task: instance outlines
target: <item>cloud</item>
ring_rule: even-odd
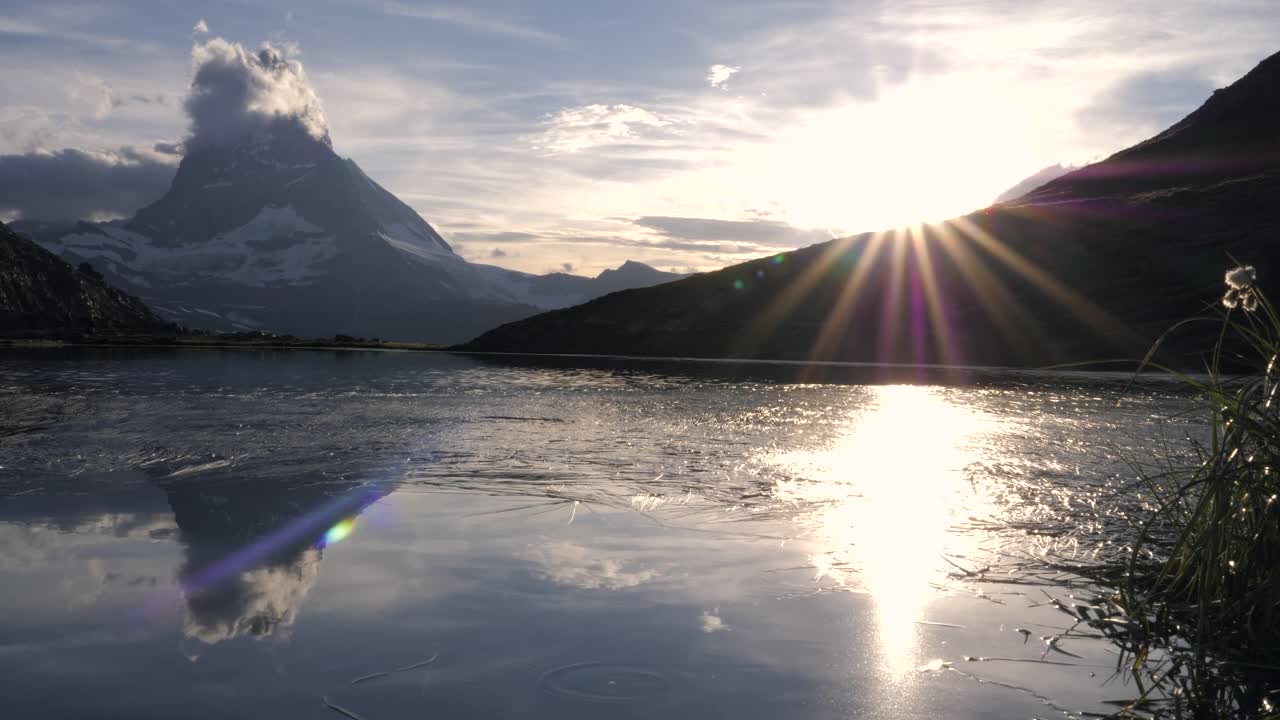
[[[108,512],[91,516],[74,524],[71,531],[77,534],[91,534],[122,538],[133,538],[157,540],[174,537],[178,529],[171,516],[161,514],[130,512]]]
[[[665,156],[648,157],[616,152],[600,152],[602,153],[574,155],[572,161],[566,161],[562,167],[584,178],[629,183],[647,180],[660,180],[682,170],[696,169],[700,162],[696,157],[690,156],[681,157],[678,152]]]
[[[72,97],[78,102],[88,104],[91,108],[91,116],[97,120],[103,119],[118,105],[111,86],[100,78],[87,77],[76,70],[75,75],[75,83],[71,90]]]
[[[718,609],[708,611],[704,611],[700,617],[701,627],[703,633],[712,633],[731,630],[729,626],[723,622],[722,618],[718,614]]]
[[[24,19],[0,16],[0,35],[13,35],[44,39],[114,51],[128,50],[134,53],[156,54],[162,50],[159,45],[143,41],[136,37],[123,37],[68,29],[68,24],[64,19],[46,23]],[[80,14],[85,14],[86,8],[82,6],[76,10]]]
[[[563,44],[563,39],[555,35],[530,26],[499,17],[480,13],[470,8],[451,6],[409,4],[411,3],[388,1],[376,5],[383,13],[394,16],[449,24],[471,31],[500,35],[543,44],[558,45]]]
[[[1137,141],[1167,128],[1195,109],[1214,91],[1213,84],[1195,67],[1179,67],[1174,69],[1133,74],[1106,88],[1078,113],[1077,120],[1082,130],[1093,135],[1113,138],[1124,144]]]
[[[778,251],[779,245],[762,245],[746,243],[737,243],[706,241],[695,241],[668,239],[654,241],[627,241],[626,244],[634,247],[651,248],[700,253],[708,255],[734,255],[759,256]]]
[[[72,124],[69,114],[52,112],[45,109],[27,106],[0,108],[0,146],[9,151],[31,152],[47,148],[58,143],[62,135]]]
[[[194,24],[192,32],[195,34],[205,34],[209,33],[209,28],[205,19],[201,18]]]
[[[761,104],[782,114],[836,104],[852,99],[873,100],[887,87],[904,83],[917,75],[944,72],[950,63],[941,50],[935,50],[930,42],[918,41],[927,34],[894,20],[881,2],[814,4],[804,11],[800,3],[790,18],[762,22],[751,32],[729,35],[709,48],[716,56],[740,58],[741,67],[717,65],[711,67],[706,79],[715,88],[718,67],[724,83],[738,70],[744,74],[735,84],[736,91],[759,99]],[[938,17],[942,12],[928,12],[927,17]]]
[[[113,152],[93,152],[76,149],[8,155],[0,155],[0,213],[26,218],[54,221],[124,217],[161,197],[167,190],[176,170],[177,156],[166,152],[172,146],[161,143],[154,149],[123,147]]]
[[[164,93],[147,94],[136,93],[123,97],[117,95],[111,84],[101,78],[85,75],[76,69],[70,91],[71,99],[80,105],[88,107],[90,116],[96,120],[104,120],[113,110],[129,105],[165,105],[169,101]]]
[[[159,142],[154,144],[153,148],[158,153],[181,157],[184,151],[182,143]]]
[[[302,602],[318,579],[321,552],[311,547],[285,562],[243,572],[236,578],[202,591],[190,593],[186,598],[186,615],[183,634],[210,645],[244,635],[259,638],[270,636],[279,628],[293,625]]]
[[[285,127],[296,128],[325,143],[329,144],[328,127],[319,98],[306,77],[301,63],[287,58],[271,45],[265,45],[256,53],[247,50],[241,45],[218,37],[193,47],[192,58],[195,69],[189,93],[184,104],[190,123],[189,149],[232,142],[255,133]]]
[[[533,233],[514,231],[501,231],[499,232],[457,232],[449,234],[451,244],[459,242],[472,243],[516,243],[539,240],[542,236]]]
[[[645,216],[632,220],[634,224],[673,239],[695,241],[738,242],[766,246],[802,247],[830,240],[834,236],[828,231],[797,228],[781,221],[765,220],[734,221],[713,219],[658,216]]]
[[[570,262],[565,262],[561,264],[561,269],[566,273],[571,273],[575,270],[575,265]]]
[[[496,259],[503,258],[507,257],[508,253],[500,248],[493,248],[490,253],[490,257]]]
[[[573,153],[600,146],[617,144],[637,137],[643,133],[671,126],[674,122],[642,108],[624,104],[609,105],[601,104],[564,108],[544,118],[545,131],[534,143],[535,148],[557,153]]]
[[[642,585],[658,577],[659,573],[653,569],[630,567],[621,560],[601,556],[599,551],[566,542],[551,542],[531,550],[528,559],[540,566],[539,575],[555,584],[586,589],[598,589],[617,590]]]
[[[741,67],[733,67],[720,64],[712,65],[708,72],[707,79],[712,87],[721,87],[725,85],[732,75],[740,71]]]

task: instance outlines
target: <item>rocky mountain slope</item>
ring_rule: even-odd
[[[1023,198],[942,223],[845,238],[657,287],[619,293],[573,308],[544,314],[495,329],[461,347],[476,351],[585,353],[918,363],[1025,365],[1140,357],[1164,329],[1221,298],[1223,272],[1233,266],[1232,256],[1257,267],[1264,288],[1280,281],[1280,55],[1272,56],[1169,130],[1107,159],[1050,181]],[[1201,347],[1207,335],[1181,334],[1186,351]]]
[[[0,337],[64,337],[82,335],[141,334],[173,332],[173,328],[159,318],[139,300],[110,286],[89,265],[78,269],[0,224]]]
[[[337,156],[327,140],[283,123],[225,143],[197,146],[184,156],[168,193],[127,220],[62,226],[33,222],[16,223],[15,228],[74,264],[88,260],[112,282],[140,296],[167,317],[193,327],[215,330],[266,330],[304,336],[330,336],[339,333],[403,340],[457,342],[503,322],[597,297],[608,284],[587,278],[569,288],[561,280],[467,262],[418,214],[363,173],[353,161]]]

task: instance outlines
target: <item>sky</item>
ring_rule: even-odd
[[[290,91],[318,103],[334,149],[421,213],[467,259],[533,272],[564,270],[590,275],[632,258],[664,269],[707,270],[837,236],[950,217],[984,207],[1003,191],[1046,166],[1096,160],[1164,129],[1280,47],[1280,4],[1269,0],[1182,3],[1175,0],[847,0],[555,1],[273,0],[211,2],[0,0],[0,218],[124,217],[161,194],[193,130],[187,100],[196,70],[215,46],[256,52],[266,43],[298,73]]]

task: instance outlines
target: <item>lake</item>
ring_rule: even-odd
[[[1050,599],[1068,600],[1071,588],[1024,583],[993,556],[1034,558],[1043,551],[1093,553],[1117,532],[1107,499],[1135,474],[1126,462],[1181,443],[1198,428],[1182,416],[1188,401],[1155,384],[1125,391],[1124,376],[957,370],[904,385],[901,370],[857,368],[839,382],[815,382],[788,366],[626,361],[524,363],[436,353],[84,349],[48,349],[0,353],[0,679],[6,718],[451,718],[455,717],[1018,718],[1080,716],[1139,693],[1113,676],[1116,656],[1108,643],[1078,636],[1055,640],[1072,622]]]

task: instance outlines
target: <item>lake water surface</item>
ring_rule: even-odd
[[[1109,530],[1099,506],[1134,474],[1125,462],[1187,435],[1183,399],[1150,387],[1125,393],[1116,378],[987,373],[956,385],[875,384],[796,383],[709,367],[637,363],[585,368],[511,365],[473,357],[429,353],[100,350],[34,350],[0,353],[0,687],[4,717],[25,718],[641,718],[1017,718],[1081,716],[1137,694],[1113,676],[1115,652],[1102,640],[1070,639],[1047,645],[1071,620],[1047,601],[1070,591],[1018,584],[994,571],[979,579],[991,551],[1032,557],[1047,544],[1090,552]]]

